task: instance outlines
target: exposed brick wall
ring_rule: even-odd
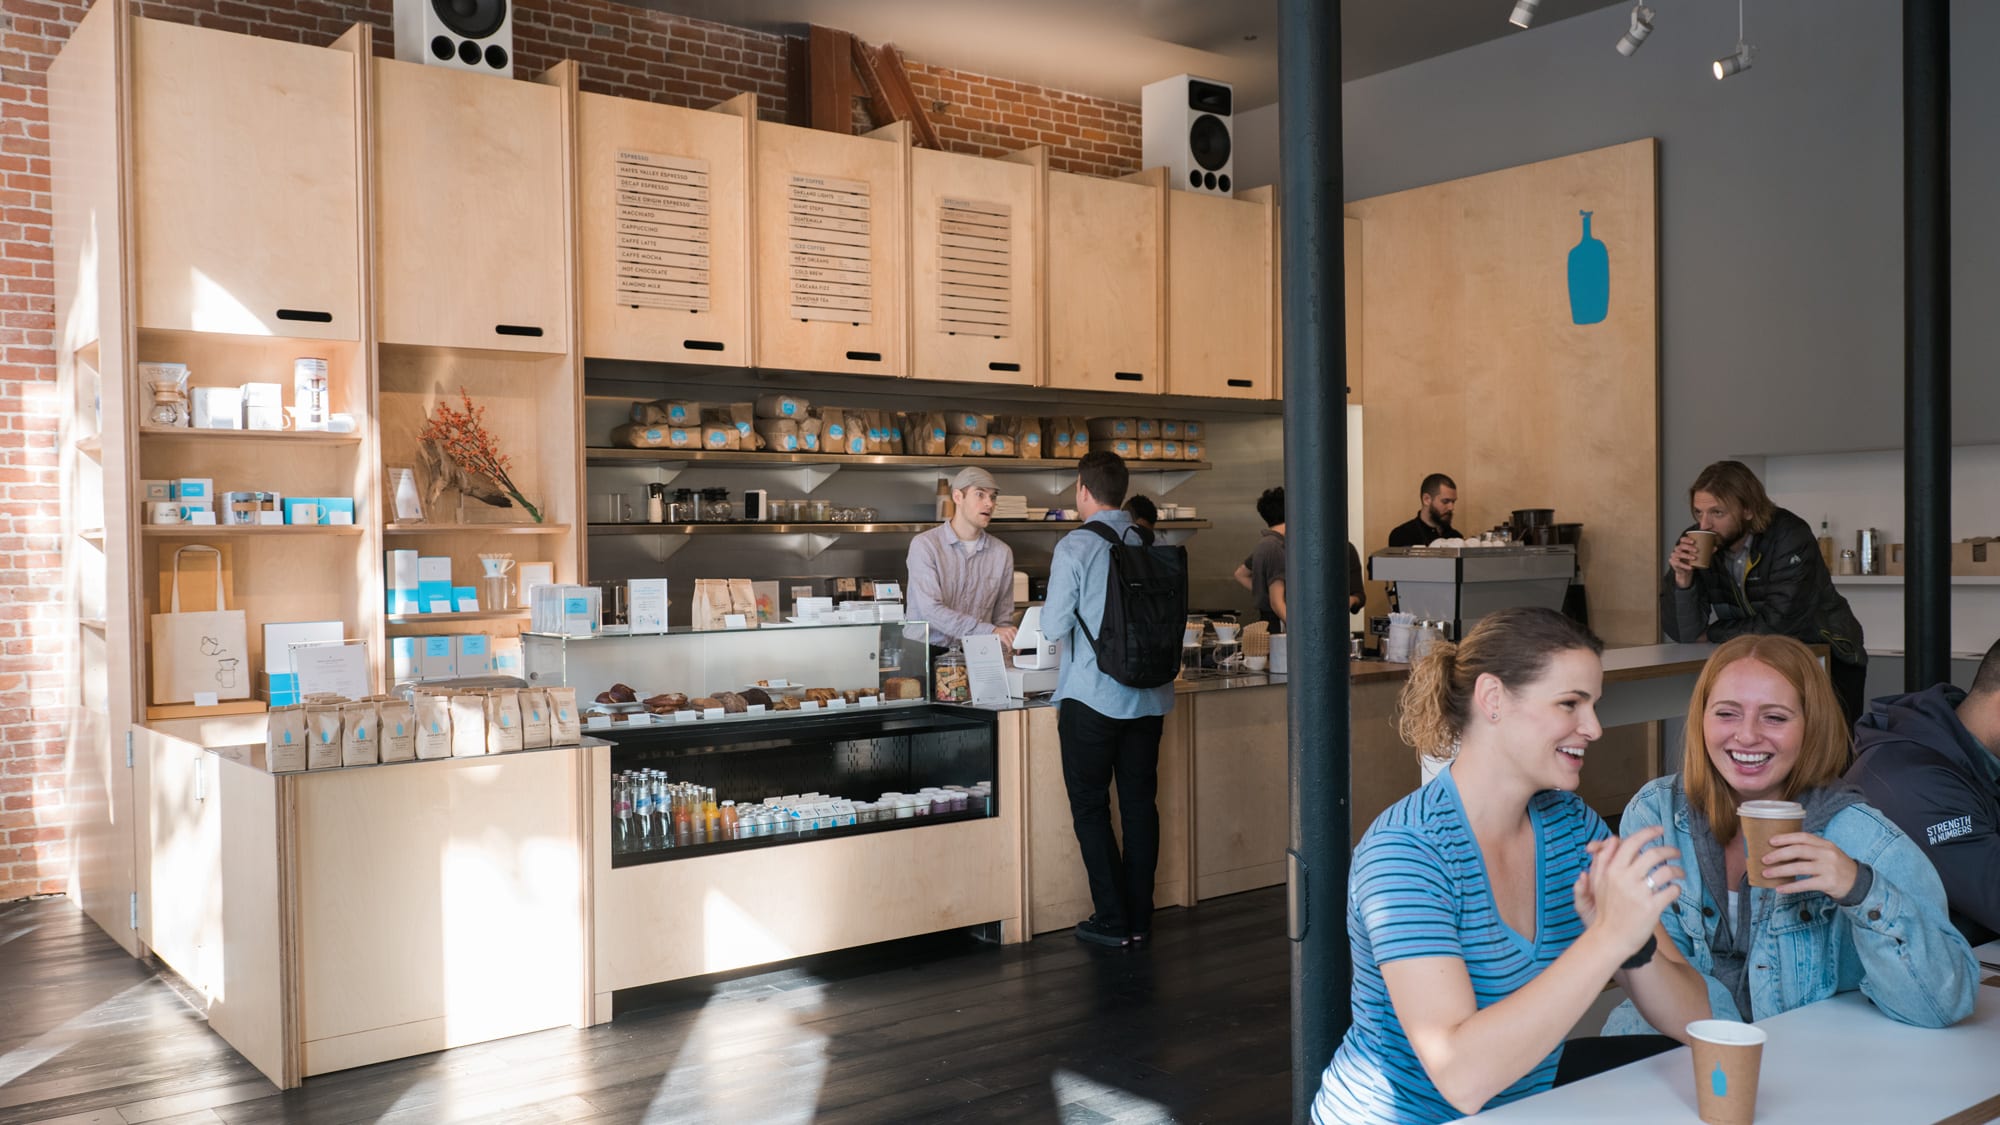
[[[0,900],[63,891],[68,861],[62,802],[64,628],[56,599],[62,586],[59,534],[50,203],[46,70],[88,5],[60,0],[6,0],[0,11]],[[784,41],[775,35],[595,0],[518,0],[515,15],[517,72],[532,75],[563,59],[579,59],[586,90],[674,104],[705,106],[754,91],[765,119],[782,119],[785,109]],[[1048,146],[1057,169],[1109,176],[1138,170],[1140,154],[1138,107],[909,61],[910,76],[947,149],[991,156],[1036,144]],[[391,54],[392,0],[136,0],[135,11],[145,17],[316,44],[327,44],[357,22],[376,26],[375,53]]]

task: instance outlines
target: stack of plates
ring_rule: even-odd
[[[1001,494],[996,497],[992,518],[998,520],[1024,520],[1030,518],[1028,503],[1025,495],[1011,495]]]

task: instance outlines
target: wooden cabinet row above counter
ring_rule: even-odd
[[[133,88],[140,328],[360,341],[367,279],[381,343],[559,354],[570,351],[570,277],[585,357],[1248,399],[1279,398],[1276,206],[1268,188],[1231,199],[1171,191],[1159,169],[1114,181],[1052,171],[1039,147],[995,159],[915,149],[903,124],[858,137],[759,121],[752,95],[701,111],[376,58],[357,76],[350,52],[139,19]],[[364,246],[365,261],[339,251]]]

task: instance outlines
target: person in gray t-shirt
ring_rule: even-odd
[[[1285,587],[1285,539],[1284,488],[1279,486],[1265,491],[1257,500],[1257,510],[1267,525],[1251,553],[1235,572],[1236,581],[1254,594],[1258,616],[1276,632],[1282,632],[1286,616]]]

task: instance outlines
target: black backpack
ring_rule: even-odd
[[[1118,683],[1135,688],[1155,688],[1172,682],[1178,676],[1188,600],[1187,557],[1183,546],[1153,546],[1151,531],[1139,527],[1146,545],[1128,545],[1119,534],[1100,522],[1088,522],[1083,526],[1111,544],[1104,612],[1096,637],[1079,615],[1078,623],[1095,654],[1100,669]]]

